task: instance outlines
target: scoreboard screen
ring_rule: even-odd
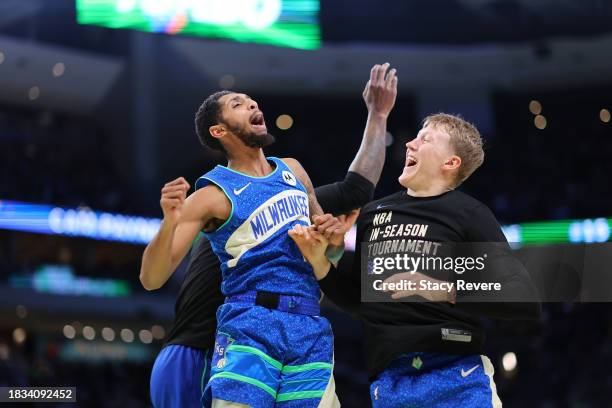
[[[144,31],[230,39],[241,42],[250,42],[302,49],[318,49],[321,44],[319,17],[320,0],[76,0],[77,23]]]

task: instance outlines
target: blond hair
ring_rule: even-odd
[[[423,121],[423,127],[430,125],[446,132],[450,137],[450,144],[456,155],[461,158],[461,164],[458,171],[455,188],[463,182],[483,163],[484,159],[483,141],[479,132],[475,126],[457,115],[452,115],[444,113],[438,113],[427,116]]]

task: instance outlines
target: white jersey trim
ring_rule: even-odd
[[[249,217],[230,235],[225,245],[225,251],[233,258],[227,261],[227,266],[231,268],[234,267],[245,253],[263,242],[280,230],[284,226],[296,220],[305,222],[306,224],[310,223],[308,215],[309,211],[307,194],[300,190],[293,189],[283,191],[270,198],[253,211]],[[254,231],[252,221],[260,217],[259,220],[270,221],[274,224],[271,213],[273,208],[278,212],[278,204],[283,200],[283,205],[287,205],[289,197],[297,197],[302,199],[302,204],[299,208],[292,216],[287,216],[281,219],[274,225],[270,228],[263,231]]]

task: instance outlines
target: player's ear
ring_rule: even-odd
[[[461,157],[454,155],[445,160],[443,167],[442,168],[447,171],[454,170],[458,170],[461,165]]]
[[[219,139],[220,138],[225,134],[226,130],[224,126],[219,124],[220,125],[214,125],[209,128],[209,131],[212,137]]]
[[[460,157],[456,155],[452,155],[454,156],[449,157],[444,164],[444,168],[448,170],[452,170],[457,169],[459,168],[462,162]]]

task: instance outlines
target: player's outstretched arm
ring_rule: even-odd
[[[214,186],[209,186],[197,191],[187,198],[186,194],[190,187],[183,177],[166,184],[162,189],[160,203],[164,217],[158,232],[151,242],[147,246],[143,255],[140,273],[140,280],[144,288],[148,290],[155,290],[164,285],[188,251],[191,244],[199,232],[205,227],[206,223],[222,211],[217,210],[223,204],[219,199],[219,193]]]
[[[369,79],[363,92],[363,97],[368,110],[367,120],[361,145],[355,158],[350,166],[349,171],[356,172],[371,181],[375,186],[378,182],[383,168],[385,159],[387,119],[396,102],[398,77],[395,68],[390,69],[390,63],[379,65],[374,65],[371,70]]]
[[[389,70],[389,64],[374,65],[370,73],[370,78],[362,94],[368,110],[368,116],[360,147],[348,170],[346,177],[343,181],[317,187],[315,191],[318,201],[325,212],[331,213],[335,215],[346,213],[363,206],[372,200],[376,185],[379,180],[384,164],[385,159],[387,118],[394,106],[397,93],[397,78],[395,69]]]

